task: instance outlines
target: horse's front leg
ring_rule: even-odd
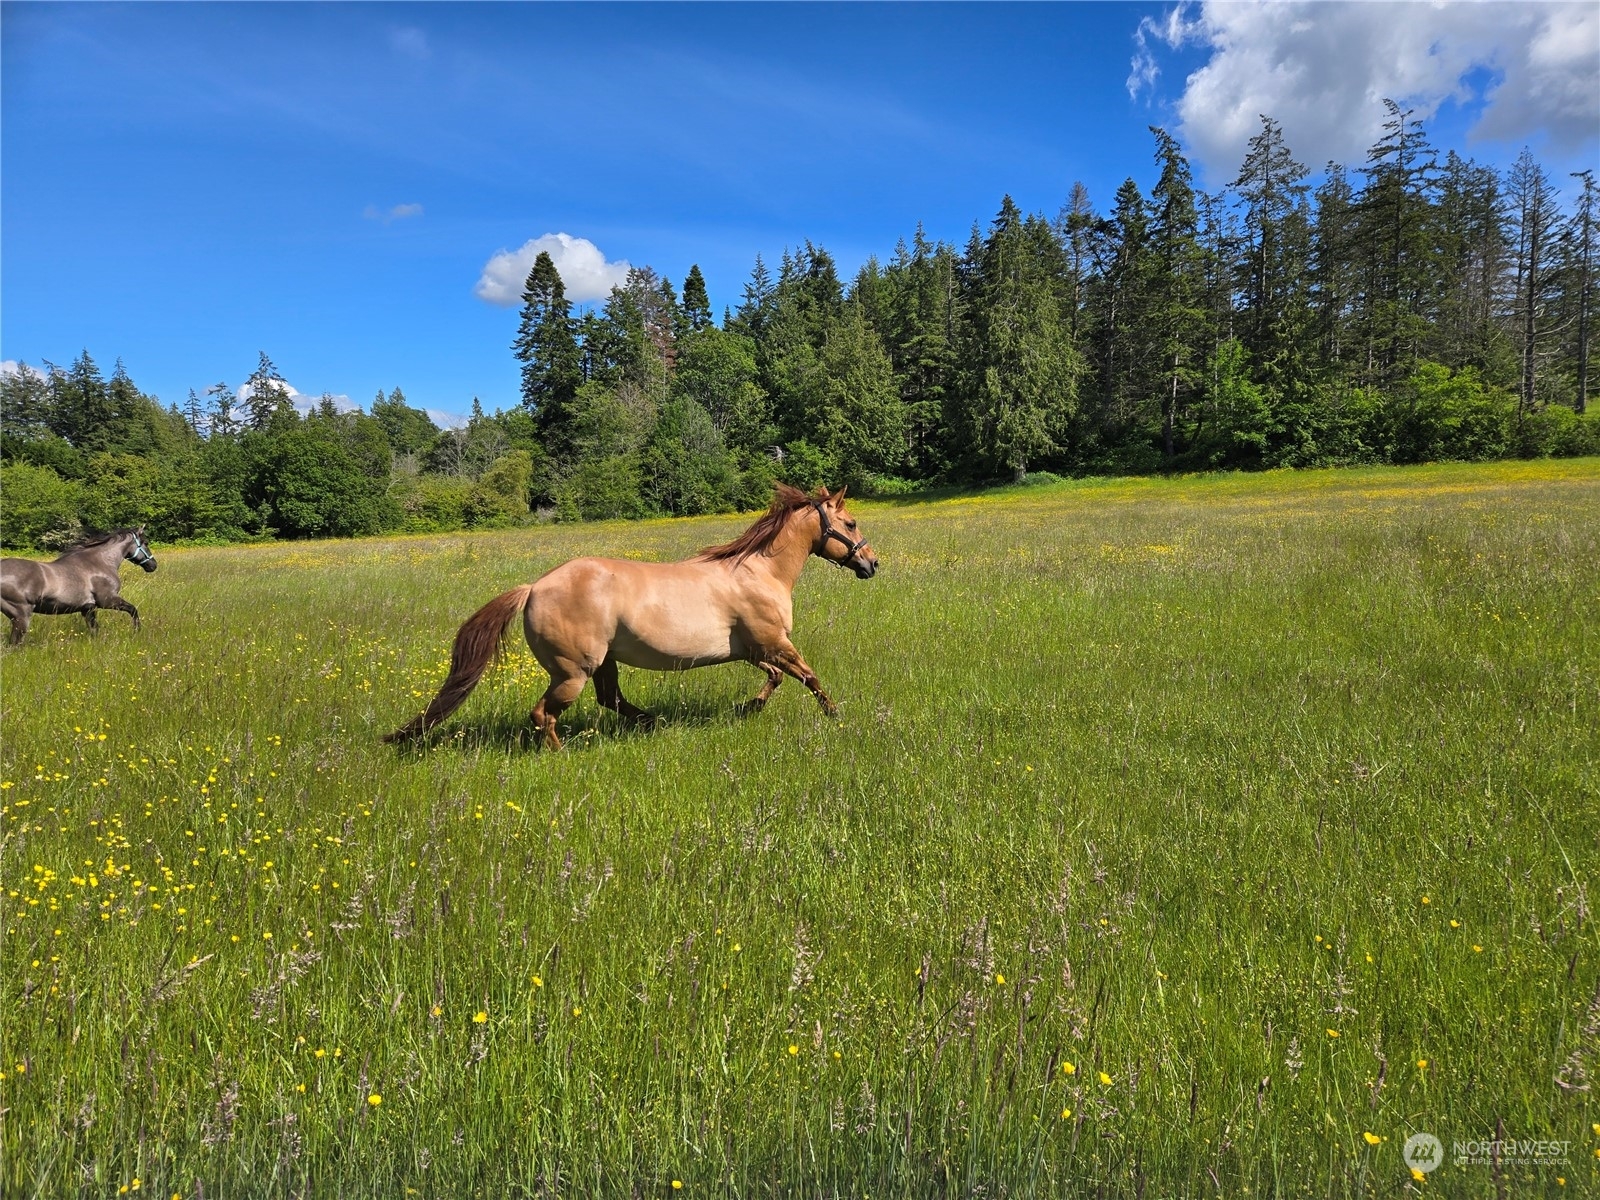
[[[781,683],[784,673],[777,667],[768,662],[756,661],[755,665],[766,673],[767,681],[753,698],[739,706],[739,712],[745,716],[761,711],[771,696]]]
[[[81,611],[89,631],[93,634],[98,632],[98,626],[95,606],[92,604]]]
[[[111,597],[99,605],[107,609],[127,612],[131,616],[133,628],[137,631],[140,627],[140,619],[136,607],[119,595]]]
[[[818,678],[793,645],[786,640],[782,644],[764,653],[762,660],[763,667],[769,664],[801,681],[816,698],[825,714],[831,717],[838,715],[837,707],[820,686]],[[769,688],[777,686],[769,680]]]

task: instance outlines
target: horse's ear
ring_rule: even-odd
[[[833,494],[832,502],[836,507],[843,503],[847,489],[847,485],[843,485],[837,492]]]
[[[817,488],[818,495],[818,499],[825,503],[831,502],[832,498],[828,490],[825,485],[819,484]]]

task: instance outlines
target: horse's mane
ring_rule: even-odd
[[[134,527],[121,527],[109,531],[88,533],[68,545],[63,549],[62,554],[75,551],[97,547],[127,535],[135,532]]]
[[[798,488],[780,482],[775,485],[775,495],[769,509],[738,537],[728,543],[704,548],[694,556],[694,561],[741,561],[754,553],[771,554],[773,544],[792,513],[812,504],[814,499],[819,501],[827,498],[827,493],[822,491],[814,498]]]

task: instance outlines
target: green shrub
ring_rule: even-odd
[[[1576,457],[1600,453],[1600,413],[1590,412],[1581,415],[1564,405],[1551,404],[1529,413],[1524,417],[1517,441],[1519,454],[1524,457]]]
[[[81,530],[82,486],[75,481],[63,480],[52,468],[24,463],[0,464],[0,545],[19,548],[61,545]]]
[[[1472,366],[1455,371],[1435,362],[1422,362],[1389,401],[1393,461],[1405,463],[1445,460],[1471,461],[1503,457],[1511,446],[1514,404],[1504,391],[1486,383]]]

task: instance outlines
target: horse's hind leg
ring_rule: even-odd
[[[587,672],[561,660],[551,669],[552,683],[531,713],[531,718],[537,732],[550,749],[559,750],[562,745],[556,731],[556,720],[561,712],[575,702],[587,681]]]
[[[654,724],[654,715],[634,705],[623,696],[620,689],[618,665],[613,657],[608,656],[595,671],[593,678],[598,702],[604,707],[616,712],[626,721],[644,726]]]
[[[9,644],[16,645],[22,642],[28,630],[32,613],[32,608],[6,601],[0,603],[0,609],[11,622],[11,629],[9,637]]]

